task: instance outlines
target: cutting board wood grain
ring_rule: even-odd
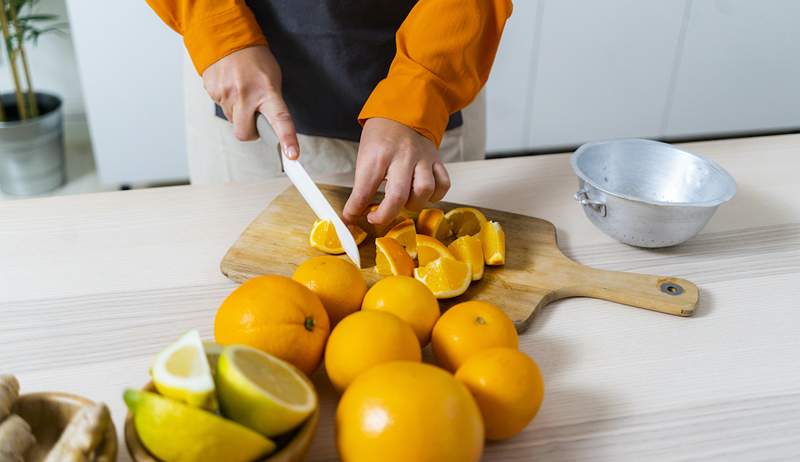
[[[526,330],[537,311],[553,301],[569,297],[591,297],[679,316],[689,316],[693,314],[698,298],[698,288],[688,280],[672,277],[610,271],[587,267],[569,259],[558,249],[555,226],[548,221],[524,215],[477,207],[490,219],[501,223],[506,233],[507,257],[505,266],[487,267],[482,280],[473,282],[466,293],[456,298],[442,301],[443,309],[464,300],[485,300],[502,308],[512,319],[520,332]],[[262,274],[292,274],[297,266],[310,257],[324,254],[309,246],[308,233],[316,217],[294,187],[290,187],[273,200],[263,212],[247,227],[222,260],[221,269],[224,275],[239,283]],[[362,260],[362,272],[370,285],[381,278],[374,270],[375,251],[373,239],[368,239],[359,246]],[[321,190],[337,211],[342,209],[352,189],[338,186],[320,185]],[[464,205],[443,202],[435,206],[446,210]]]

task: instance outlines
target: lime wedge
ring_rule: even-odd
[[[218,394],[223,414],[235,421],[269,437],[285,433],[302,423],[317,407],[317,397],[313,386],[303,373],[287,362],[259,350],[240,345],[233,345],[225,348],[219,358],[216,376]]]
[[[194,330],[185,334],[177,341],[166,348],[156,356],[151,372],[154,385],[160,394],[195,407],[201,407],[213,411],[217,409],[214,383],[208,361],[198,331]]]
[[[125,390],[124,399],[134,418],[134,423],[139,439],[146,448],[160,460],[190,462],[203,461],[250,462],[260,458],[274,451],[275,445],[271,440],[245,427],[208,412],[149,392],[134,390]]]

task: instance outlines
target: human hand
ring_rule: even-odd
[[[389,119],[381,118],[371,118],[366,121],[363,128],[356,162],[355,179],[353,190],[344,208],[343,215],[346,222],[355,223],[370,203],[380,184],[386,179],[385,196],[378,209],[366,216],[370,224],[385,225],[397,216],[403,207],[416,211],[424,207],[427,202],[435,202],[443,198],[450,186],[450,181],[446,168],[439,158],[434,144],[411,128]]]
[[[213,100],[221,106],[227,119],[233,123],[235,137],[241,141],[256,140],[259,136],[256,127],[256,116],[260,113],[264,115],[274,131],[284,153],[291,159],[299,157],[299,146],[295,127],[287,106],[283,99],[281,89],[281,70],[274,56],[267,46],[253,46],[236,51],[224,57],[207,68],[202,76],[205,89]]]

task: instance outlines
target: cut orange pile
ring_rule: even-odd
[[[344,250],[336,233],[335,228],[330,220],[316,220],[309,235],[309,244],[313,247],[324,252],[331,254],[343,254]],[[357,245],[363,242],[367,236],[366,232],[357,226],[349,224],[348,228],[353,236]]]

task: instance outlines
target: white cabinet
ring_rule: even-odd
[[[672,100],[664,135],[677,136],[725,133],[800,127],[800,0],[716,0],[692,2]]]

